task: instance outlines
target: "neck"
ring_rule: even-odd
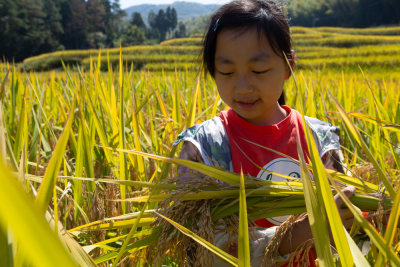
[[[277,124],[286,118],[288,114],[287,115],[287,111],[283,108],[282,108],[277,102],[275,107],[264,117],[260,120],[254,121],[249,121],[252,123],[256,125],[272,125]]]

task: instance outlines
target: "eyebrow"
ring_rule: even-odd
[[[234,64],[232,63],[234,62],[229,59],[223,56],[217,56],[215,59],[215,61],[221,64]]]
[[[257,62],[266,60],[271,57],[270,56],[270,55],[264,52],[260,52],[262,53],[259,53],[254,56],[250,59],[250,62]]]
[[[250,58],[249,62],[258,62],[266,60],[271,57],[270,56],[270,55],[264,52],[260,52],[262,53],[259,53]],[[228,58],[227,58],[223,56],[217,56],[215,59],[216,62],[222,64],[233,64],[233,61]]]

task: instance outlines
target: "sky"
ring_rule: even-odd
[[[147,4],[171,4],[177,0],[120,0],[120,7],[123,9],[134,5]],[[228,2],[231,0],[178,0],[180,1],[192,2],[196,2],[204,4],[223,4]]]

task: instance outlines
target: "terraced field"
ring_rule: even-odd
[[[237,258],[204,242],[214,235],[213,231],[222,225],[233,235],[247,232],[248,221],[267,216],[290,215],[306,211],[322,224],[312,224],[317,252],[319,266],[354,266],[400,266],[400,233],[397,223],[400,213],[400,27],[367,29],[311,28],[293,27],[298,69],[284,86],[287,104],[305,114],[339,126],[346,174],[328,171],[322,167],[318,151],[312,147],[313,140],[308,139],[315,183],[309,178],[306,163],[302,160],[302,180],[284,183],[258,181],[212,167],[176,159],[180,148],[172,145],[182,130],[213,117],[226,107],[219,97],[213,79],[198,74],[201,38],[171,39],[157,46],[140,46],[117,49],[55,52],[27,59],[21,64],[0,63],[0,266],[100,266],[184,266],[188,248],[194,238],[199,244],[196,256],[201,266],[207,266],[213,252],[234,266],[247,266],[243,263],[248,257],[248,239],[243,233],[238,239],[239,254]],[[350,232],[345,234],[342,227],[331,228],[339,256],[333,255],[327,225],[341,225],[331,190],[339,191],[346,185],[353,185],[358,189],[351,201],[363,210],[368,211],[374,225],[368,223],[357,209],[351,210],[356,219]],[[193,168],[209,177],[184,186],[176,184],[177,163]],[[371,240],[370,250],[361,252],[355,242]],[[390,215],[387,227],[383,226],[382,212]],[[229,183],[228,187],[214,182],[210,177]],[[68,67],[63,69],[61,59]]]
[[[298,69],[332,68],[341,70],[346,69],[371,68],[400,68],[400,27],[358,29],[340,28],[331,28],[327,27],[315,28],[293,27],[292,29],[297,58],[297,65]],[[134,70],[164,71],[182,70],[186,69],[198,70],[201,50],[201,38],[184,38],[168,40],[159,45],[151,46],[139,46],[122,48],[123,59],[125,66],[132,66]],[[91,60],[98,62],[99,50],[85,50],[83,51],[65,51],[46,54],[26,59],[21,66],[26,70],[34,70],[39,71],[57,68],[62,68],[61,59],[66,64],[72,67],[78,65],[82,68],[88,68]],[[117,66],[119,62],[119,48],[102,50],[100,60],[102,69],[106,70],[109,65]]]

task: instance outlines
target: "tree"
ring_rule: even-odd
[[[100,0],[88,0],[86,4],[87,15],[88,25],[88,31],[91,33],[100,32],[104,32],[105,30],[105,22],[104,24],[105,10],[104,5],[102,4]]]
[[[45,48],[46,52],[49,51],[59,50],[64,48],[61,43],[61,38],[64,31],[62,24],[62,17],[60,13],[60,2],[52,0],[44,0],[44,12],[46,13],[45,22],[45,26],[46,26],[51,37],[47,41],[47,47]]]
[[[18,57],[24,58],[33,55],[51,51],[55,49],[59,46],[59,42],[53,34],[52,31],[52,27],[55,32],[60,33],[59,24],[59,17],[55,14],[46,14],[44,7],[44,4],[49,4],[41,0],[21,0],[22,7],[18,17],[22,18],[25,24],[25,31],[20,33],[19,44],[20,51],[19,52]],[[51,11],[56,13],[56,6],[50,2],[49,7]]]
[[[167,33],[175,28],[177,24],[177,14],[175,9],[173,8],[167,7],[167,9],[165,12],[162,8],[158,11],[157,15],[152,11],[149,13],[148,18],[149,25],[150,25],[152,29],[151,31],[153,34],[157,32],[159,33],[159,40],[161,41],[165,40],[165,38]]]
[[[106,42],[106,46],[109,47],[113,47],[114,45],[114,41],[118,39],[122,33],[122,18],[127,14],[120,7],[119,0],[109,1],[111,0],[101,0],[103,4],[105,12],[104,20],[105,26]]]
[[[148,38],[151,39],[155,39],[160,40],[161,37],[159,36],[161,35],[159,29],[158,31],[157,18],[157,14],[152,10],[151,10],[148,15],[148,22],[150,26],[150,28],[148,32]]]
[[[135,25],[139,28],[146,29],[146,26],[142,18],[140,13],[136,12],[134,12],[131,17],[130,24],[130,25],[134,26]]]
[[[21,9],[21,1],[7,0],[0,1],[0,55],[3,59],[4,56],[7,60],[11,60],[15,59],[16,61],[20,60],[19,52],[20,48],[18,44],[21,33],[26,32],[27,26],[24,22],[23,18],[19,16]]]
[[[174,29],[177,25],[177,13],[175,9],[176,8],[170,8],[168,5],[166,12],[166,19],[168,23],[168,31],[170,31]]]
[[[181,38],[186,37],[186,28],[184,24],[185,23],[179,22],[178,27],[178,28],[175,32],[174,37],[177,38]]]
[[[144,28],[140,28],[136,25],[134,25],[127,29],[122,36],[121,40],[121,44],[124,46],[128,46],[139,45],[144,43],[146,39],[145,33],[143,29]]]
[[[70,0],[70,8],[66,25],[65,26],[65,31],[64,38],[65,46],[69,49],[83,49],[88,47],[88,42],[87,40],[89,25],[88,25],[86,8],[84,0]]]

